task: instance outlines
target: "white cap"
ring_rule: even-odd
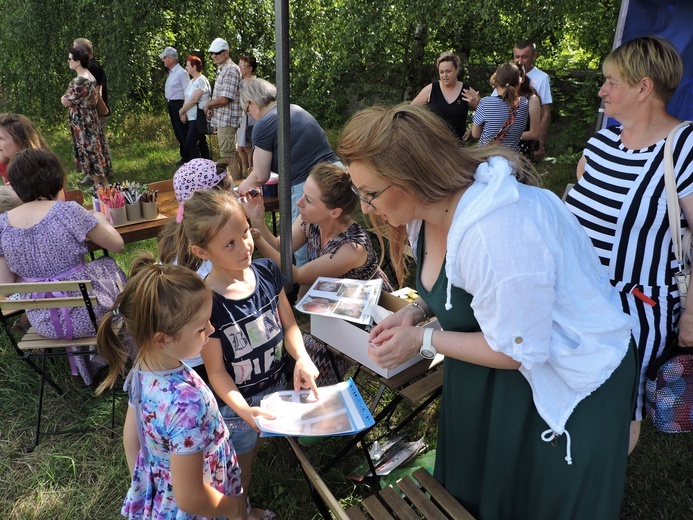
[[[213,53],[217,53],[221,52],[225,50],[229,50],[229,46],[226,40],[221,38],[217,38],[213,40],[213,41],[208,50],[208,52]]]
[[[172,47],[168,46],[164,49],[164,50],[159,56],[160,59],[164,59],[162,58],[169,56],[177,59],[178,58],[178,54],[176,49]]]

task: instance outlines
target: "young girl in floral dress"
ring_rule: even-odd
[[[123,440],[132,482],[121,511],[123,516],[134,519],[148,518],[167,519],[245,518],[245,507],[237,458],[213,394],[196,373],[180,360],[199,355],[214,330],[209,319],[212,307],[211,292],[197,274],[182,266],[154,264],[153,255],[147,254],[135,260],[131,269],[132,277],[100,325],[97,338],[100,353],[109,363],[109,374],[98,389],[98,393],[113,385],[125,366],[128,350],[119,339],[113,328],[114,317],[121,316],[126,328],[140,348],[125,384],[129,394],[129,406],[124,427]]]

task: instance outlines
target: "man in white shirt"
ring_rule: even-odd
[[[533,65],[537,55],[536,45],[531,40],[523,40],[515,45],[513,52],[513,61],[523,65],[527,76],[531,81],[531,86],[535,89],[541,100],[541,120],[539,138],[539,148],[534,153],[534,157],[537,162],[543,159],[545,152],[544,146],[550,122],[552,100],[549,75]]]
[[[182,165],[185,161],[185,144],[187,133],[187,123],[183,123],[180,118],[179,112],[184,103],[185,94],[185,90],[189,82],[189,75],[179,64],[178,54],[175,48],[167,46],[159,56],[164,65],[169,71],[165,86],[165,95],[167,102],[167,107],[174,133],[179,144],[180,161],[178,165]]]

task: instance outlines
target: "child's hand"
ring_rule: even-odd
[[[317,387],[314,380],[320,375],[318,370],[310,358],[306,355],[296,360],[294,371],[294,390],[298,391],[302,388],[311,388],[317,400],[319,397]]]
[[[258,417],[262,417],[269,420],[273,420],[276,419],[276,416],[270,413],[263,410],[259,407],[250,407],[246,410],[237,414],[252,427],[256,432],[260,433],[260,430],[256,423],[255,418]]]

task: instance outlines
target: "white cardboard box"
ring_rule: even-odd
[[[418,362],[424,359],[419,354],[395,368],[387,369],[381,367],[368,357],[368,339],[369,333],[363,330],[353,323],[342,319],[317,315],[311,315],[311,334],[331,346],[383,377],[389,378]],[[405,306],[407,302],[384,291],[379,298],[379,305],[393,312]],[[436,320],[432,320],[425,327],[441,328]]]

